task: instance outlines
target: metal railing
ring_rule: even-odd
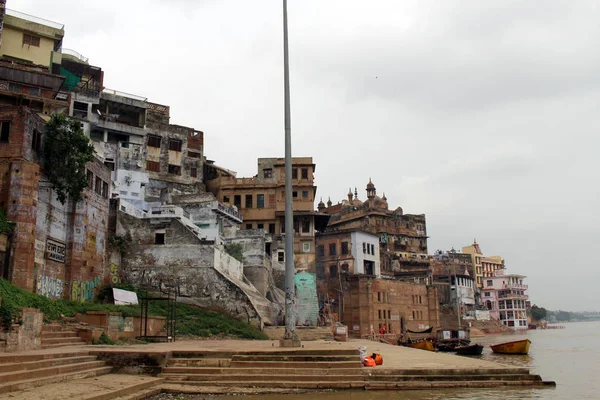
[[[142,96],[137,95],[119,91],[113,89],[105,88],[104,88],[102,92],[105,93],[117,96],[125,97],[144,102],[147,101],[147,98]]]
[[[67,49],[63,48],[61,51],[62,54],[70,55],[76,58],[85,63],[88,63],[89,58],[86,57],[76,51],[71,49]]]
[[[11,9],[6,9],[6,15],[12,16],[32,22],[51,27],[56,29],[63,30],[65,25],[59,23],[34,16]]]

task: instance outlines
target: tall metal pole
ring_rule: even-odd
[[[284,115],[285,137],[285,330],[284,339],[293,339],[295,336],[295,325],[296,321],[295,308],[295,287],[294,280],[295,272],[293,247],[294,243],[293,210],[292,201],[292,161],[291,138],[291,121],[290,98],[289,71],[288,34],[287,0],[283,0],[283,18],[284,66]]]

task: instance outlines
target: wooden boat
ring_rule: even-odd
[[[475,345],[471,345],[456,347],[454,350],[457,354],[462,355],[481,355],[483,350],[483,346],[479,344],[473,344]]]
[[[513,341],[490,346],[494,353],[507,354],[528,354],[529,347],[531,342],[528,338],[523,340]]]
[[[433,351],[435,350],[433,342],[429,340],[422,340],[413,342],[405,344],[407,347],[411,347],[412,348]]]

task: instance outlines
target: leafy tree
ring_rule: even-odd
[[[546,319],[547,314],[547,310],[545,308],[534,305],[531,309],[531,314],[533,319],[539,321],[545,319]]]
[[[566,311],[558,310],[560,311],[556,312],[556,317],[557,321],[570,321],[571,319],[571,313]]]
[[[88,139],[84,134],[79,121],[69,119],[63,114],[53,114],[45,127],[44,146],[42,157],[44,172],[57,194],[59,200],[64,204],[68,196],[75,202],[82,200],[82,192],[87,185],[85,165],[93,159],[94,150]]]

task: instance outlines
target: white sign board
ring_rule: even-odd
[[[137,305],[138,301],[137,294],[134,292],[113,288],[113,296],[115,305]]]

